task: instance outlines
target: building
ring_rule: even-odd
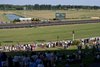
[[[33,19],[31,18],[19,18],[20,21],[31,21]]]
[[[56,13],[55,16],[56,19],[59,20],[64,20],[66,17],[66,13]]]

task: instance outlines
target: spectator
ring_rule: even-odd
[[[2,67],[6,67],[7,65],[7,56],[5,52],[2,52],[0,56],[1,62]]]
[[[71,66],[67,63],[65,67],[69,67]]]
[[[41,62],[36,66],[39,67],[44,67],[43,63]]]

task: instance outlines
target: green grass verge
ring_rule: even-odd
[[[42,42],[49,41],[57,41],[57,37],[58,35],[59,37],[58,41],[59,40],[65,40],[72,39],[72,30],[75,30],[75,38],[77,39],[82,38],[93,37],[100,36],[100,23],[95,23],[91,24],[79,24],[69,25],[53,26],[40,27],[34,28],[27,28],[11,29],[0,29],[0,42],[4,43],[3,42],[8,44],[9,43],[15,42],[18,43],[16,42],[25,43],[34,42],[32,41],[36,42],[40,42],[44,41]]]

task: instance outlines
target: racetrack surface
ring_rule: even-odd
[[[100,19],[96,20],[83,20],[69,21],[61,21],[49,22],[51,21],[47,22],[41,22],[31,23],[17,24],[0,24],[0,29],[4,29],[17,28],[27,28],[34,27],[45,26],[49,26],[58,25],[62,25],[75,24],[79,24],[92,23],[99,23],[100,21]]]

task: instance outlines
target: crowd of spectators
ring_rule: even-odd
[[[31,54],[27,54],[27,51],[26,53],[22,55],[18,54],[16,54],[13,56],[7,56],[5,52],[0,53],[0,67],[57,67],[57,64],[61,64],[62,66],[63,67],[70,67],[71,63],[72,64],[78,63],[79,65],[79,67],[86,67],[84,63],[82,62],[85,57],[89,55],[89,54],[86,53],[88,52],[82,52],[82,50],[80,49],[78,49],[77,52],[72,52],[74,53],[69,54],[66,52],[54,52],[50,51],[40,52],[32,52]],[[100,62],[100,53],[96,53],[94,56],[93,54],[94,62]],[[66,63],[62,65],[61,63]]]
[[[82,45],[79,45],[76,47],[78,47],[76,52],[74,52],[70,54],[69,54],[66,52],[56,52],[48,51],[40,52],[36,52],[33,50],[37,49],[37,47],[45,48],[43,47],[45,47],[49,49],[49,48],[53,47],[55,48],[56,46],[60,47],[64,47],[65,50],[67,48],[74,42],[70,40],[66,41],[53,42],[49,42],[44,44],[45,43],[38,44],[40,45],[34,44],[28,44],[20,45],[4,46],[4,49],[7,51],[26,51],[26,53],[25,54],[21,55],[17,54],[13,56],[9,56],[5,54],[7,53],[4,52],[1,52],[0,55],[0,67],[57,67],[57,64],[64,63],[66,64],[62,65],[62,66],[66,67],[70,67],[70,65],[74,63],[78,63],[80,67],[86,67],[84,63],[82,62],[85,57],[92,54],[93,58],[94,58],[94,62],[100,62],[100,50],[99,52],[100,47],[99,49],[100,43],[100,37],[97,38],[83,39],[80,40]],[[92,42],[91,53],[85,52],[82,51],[82,46],[83,44],[84,46],[87,45],[89,43]],[[27,54],[27,52],[30,52],[28,51],[33,51],[33,52],[30,53],[32,54]]]
[[[19,43],[16,45],[12,45],[0,46],[0,51],[33,51],[37,49],[38,47],[43,48],[50,48],[54,47],[52,48],[59,47],[63,47],[65,49],[72,45],[73,43],[73,41],[72,40],[68,40],[66,41],[61,41],[51,42],[41,43],[37,44],[39,43],[25,44],[19,44]],[[76,46],[87,46],[88,48],[92,48],[95,47],[99,50],[100,50],[99,47],[100,49],[99,43],[100,45],[100,37],[97,37],[93,38],[88,38],[80,39],[80,41],[79,45]],[[80,44],[81,44],[82,45],[80,45]],[[81,47],[79,47],[79,48],[80,48]]]
[[[33,51],[37,49],[38,47],[43,48],[50,48],[54,47],[52,48],[58,47],[62,47],[66,48],[72,44],[72,41],[68,40],[69,41],[64,41],[54,42],[40,43],[39,44],[35,43],[31,44],[24,44],[10,45],[4,46],[0,46],[1,50],[0,48],[1,51],[7,51],[5,52],[12,51]]]
[[[80,63],[81,65],[82,59],[82,54],[83,56],[82,52],[79,52],[71,54],[64,53],[58,52],[51,52],[47,51],[49,52],[33,52],[29,55],[26,54],[22,55],[16,55],[12,57],[11,56],[7,56],[4,52],[0,54],[0,67],[58,67],[56,66],[57,64],[57,63],[65,61],[63,62],[67,63],[63,66],[67,67],[71,67],[68,65],[71,63]]]

